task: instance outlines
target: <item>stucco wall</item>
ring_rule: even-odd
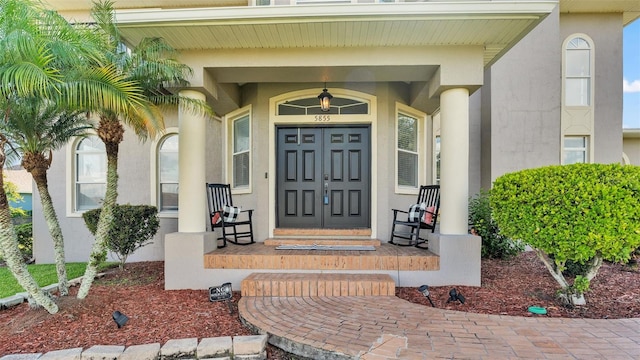
[[[594,138],[592,142],[594,149],[594,162],[601,163],[617,163],[621,162],[622,142],[622,100],[623,96],[622,83],[623,78],[622,73],[622,14],[563,14],[560,18],[560,41],[564,41],[569,36],[573,34],[586,34],[594,41],[594,71],[593,88],[595,92],[594,97]]]
[[[482,101],[482,186],[486,187],[502,174],[527,168],[559,164],[562,150],[560,111],[562,87],[561,71],[562,43],[570,34],[584,33],[593,39],[595,56],[594,87],[594,138],[591,143],[594,148],[594,162],[605,163],[620,162],[622,149],[622,31],[622,20],[618,14],[564,14],[560,16],[557,9],[489,69],[485,73]],[[488,150],[487,139],[491,139]]]
[[[560,117],[561,69],[559,65],[561,60],[561,41],[559,37],[559,17],[557,8],[546,19],[495,63],[485,75],[485,80],[490,82],[490,96],[483,96],[483,131],[490,131],[490,135],[482,135],[483,143],[483,185],[493,181],[502,174],[528,168],[560,163]],[[490,138],[491,144],[486,143],[486,138]],[[490,174],[485,173],[490,168]]]
[[[94,239],[86,227],[80,213],[71,214],[67,206],[67,197],[72,197],[68,192],[67,180],[72,179],[71,169],[66,169],[69,153],[66,147],[54,153],[53,162],[48,174],[50,192],[60,223],[65,241],[65,254],[67,262],[80,262],[87,261]],[[119,170],[118,203],[125,204],[151,204],[152,191],[151,170],[151,147],[155,144],[151,141],[140,142],[131,129],[125,128],[125,137],[120,146],[118,166]],[[33,205],[34,256],[38,263],[50,263],[54,262],[53,245],[42,212],[39,194],[34,192]],[[177,219],[175,215],[168,216],[160,214],[160,228],[150,245],[141,248],[129,257],[129,261],[143,261],[162,260],[164,256],[164,234],[177,232]],[[221,133],[221,122],[213,119],[208,123],[207,134],[208,132],[207,153],[212,155],[208,157],[207,170],[208,178],[212,181],[221,181],[221,140],[215,135]],[[178,127],[176,111],[165,114],[165,127]]]

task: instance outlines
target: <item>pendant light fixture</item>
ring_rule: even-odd
[[[318,96],[319,101],[320,99],[320,105],[321,111],[326,112],[330,111],[330,102],[333,97],[327,90],[325,82],[325,86],[322,92]]]

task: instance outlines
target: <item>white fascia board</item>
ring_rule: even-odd
[[[370,19],[422,19],[436,18],[440,20],[446,19],[479,18],[537,18],[550,14],[558,4],[558,0],[514,1],[482,0],[484,1],[450,1],[411,3],[374,4],[344,4],[320,5],[223,7],[209,8],[162,9],[117,10],[115,17],[117,23],[121,25],[164,23],[176,22],[181,24],[193,22],[202,25],[209,21],[214,22],[224,21],[232,24],[237,23],[258,22],[262,23],[275,22],[300,22],[301,17],[308,21],[325,21],[329,19],[337,21],[348,21]]]

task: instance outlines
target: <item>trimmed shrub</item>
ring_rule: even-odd
[[[33,238],[32,223],[30,222],[14,226],[18,240],[18,245],[21,253],[24,259],[28,261],[32,259],[33,255]]]
[[[159,227],[159,220],[157,216],[157,208],[153,206],[141,205],[116,205],[114,209],[114,220],[109,230],[107,246],[109,250],[114,253],[120,262],[120,268],[123,269],[129,255],[130,255],[138,249],[150,243],[151,238],[156,234]],[[101,210],[100,208],[83,213],[83,217],[87,226],[91,233],[95,235]]]
[[[524,250],[524,245],[518,241],[514,241],[507,237],[499,233],[498,226],[493,217],[489,197],[490,192],[485,190],[480,190],[482,191],[469,201],[469,222],[476,234],[482,238],[481,256],[484,258],[493,258],[506,259],[515,256]]]
[[[603,260],[623,263],[629,260],[633,251],[640,246],[640,167],[615,164],[575,164],[530,169],[504,175],[496,179],[490,196],[495,218],[502,234],[513,239],[519,239],[533,247],[550,272],[562,287],[565,295],[572,295],[571,302],[576,303],[575,298],[583,298],[577,303],[584,303],[583,293],[588,290],[589,282],[596,274]],[[573,285],[569,284],[562,273],[566,268],[568,260],[580,264],[589,264],[585,274],[576,276]]]

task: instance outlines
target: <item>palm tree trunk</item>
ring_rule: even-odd
[[[4,164],[4,153],[0,158],[0,197],[0,246],[8,268],[22,287],[33,299],[37,304],[45,308],[49,313],[54,314],[58,312],[58,307],[52,299],[41,290],[27,269],[27,267],[22,258],[18,245],[18,240],[11,219],[7,197],[3,187],[2,168]]]
[[[60,226],[47,185],[46,173],[44,174],[34,174],[34,180],[41,198],[41,202],[43,209],[43,214],[53,241],[57,274],[59,294],[62,296],[67,296],[69,287],[66,270],[66,264],[63,235]]]
[[[95,240],[80,288],[76,297],[83,300],[88,294],[91,286],[95,278],[99,264],[104,260],[107,249],[107,237],[113,222],[113,213],[117,199],[118,176],[117,171],[118,149],[118,143],[106,143],[107,167],[107,176],[105,196],[96,231]]]

